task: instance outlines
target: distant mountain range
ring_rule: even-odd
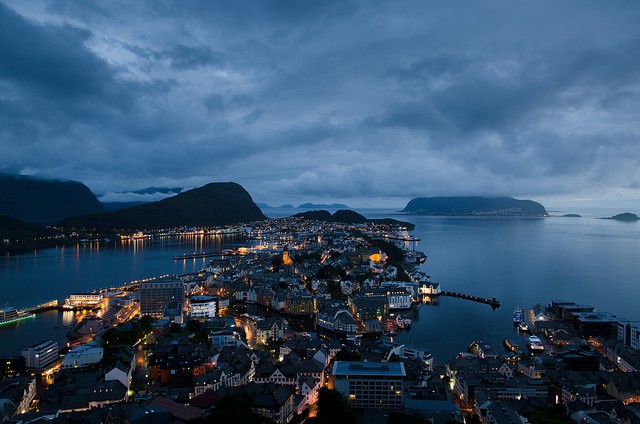
[[[82,183],[74,181],[49,180],[39,179],[31,177],[0,174],[0,215],[10,216],[28,222],[44,225],[53,224],[72,215],[101,213],[107,211],[87,186]]]
[[[211,183],[199,188],[186,191],[171,197],[159,201],[123,209],[113,212],[73,217],[63,220],[60,225],[66,227],[108,229],[123,229],[134,230],[168,228],[182,226],[205,226],[226,225],[261,220],[266,218],[245,189],[237,183],[229,182],[227,183]]]
[[[412,230],[416,227],[414,224],[389,218],[379,219],[369,219],[362,215],[352,210],[339,210],[332,214],[326,210],[314,210],[316,211],[311,211],[299,213],[292,216],[305,219],[329,222],[336,222],[350,224],[358,224],[371,223],[393,225],[399,225],[407,227],[407,229]]]
[[[477,216],[479,215],[492,216],[549,216],[543,205],[534,201],[528,200],[520,200],[507,197],[430,197],[428,198],[416,198],[409,201],[403,211],[410,214],[423,215]]]
[[[316,210],[329,209],[352,209],[348,206],[343,204],[336,203],[330,204],[323,204],[305,203],[298,206],[297,209],[312,209]],[[274,207],[269,205],[265,203],[255,203],[262,209],[272,209],[276,208],[285,209],[294,209],[295,207],[290,204],[284,204],[280,206]]]

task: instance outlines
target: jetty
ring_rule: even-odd
[[[490,305],[493,309],[501,307],[501,302],[494,297],[490,299],[480,297],[472,295],[456,292],[445,291],[441,291],[439,295],[459,298],[486,304]]]
[[[194,253],[188,254],[186,253],[182,255],[174,256],[175,261],[188,259],[203,258],[211,257],[216,256],[222,256],[222,252],[197,252],[199,253]]]

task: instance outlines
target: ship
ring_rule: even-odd
[[[519,323],[524,321],[523,311],[521,308],[517,307],[514,311],[513,316],[513,321],[515,325],[518,325]]]
[[[544,351],[544,347],[539,337],[535,336],[532,335],[527,338],[527,345],[531,353],[540,353]]]
[[[407,252],[406,253],[405,261],[410,264],[419,265],[423,264],[426,261],[427,257],[425,253],[424,252],[412,250]]]
[[[518,330],[523,333],[525,333],[529,332],[529,328],[527,324],[523,321],[522,321],[517,324],[517,326]]]
[[[12,323],[17,321],[35,316],[36,315],[20,311],[13,307],[6,306],[0,310],[0,325]]]

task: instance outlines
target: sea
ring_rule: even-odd
[[[392,341],[431,351],[436,363],[444,363],[475,341],[493,345],[500,352],[503,338],[520,338],[513,326],[512,319],[514,308],[530,308],[537,304],[548,305],[554,300],[566,300],[591,305],[599,312],[608,312],[619,318],[640,322],[640,222],[624,222],[602,219],[622,212],[608,209],[570,210],[559,207],[551,209],[551,217],[541,218],[412,216],[390,210],[368,209],[358,211],[369,218],[391,217],[416,224],[412,235],[421,240],[409,247],[426,252],[428,259],[419,267],[445,290],[498,299],[502,304],[499,308],[458,298],[440,297],[434,304],[424,304],[403,313],[413,320],[411,330],[399,332]],[[249,241],[233,237],[184,236],[122,242],[88,243],[42,250],[15,256],[0,257],[0,304],[21,307],[64,298],[70,293],[122,285],[131,281],[160,275],[196,272],[209,262],[204,258],[175,261],[174,256],[194,252],[215,250],[243,245]],[[74,319],[74,313],[51,311],[15,324],[0,326],[0,355],[16,355],[24,348],[43,339],[50,338],[66,343],[66,328]],[[271,209],[264,212],[271,217],[288,216],[292,209]],[[582,217],[562,217],[567,213],[580,213]]]

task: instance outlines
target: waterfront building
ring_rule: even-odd
[[[103,357],[103,347],[96,347],[94,343],[89,343],[84,345],[78,346],[69,351],[64,357],[62,361],[62,368],[80,368],[99,363]]]
[[[439,283],[427,281],[423,281],[418,289],[419,295],[433,296],[440,295],[441,291],[441,287]]]
[[[356,323],[350,311],[341,302],[325,302],[318,310],[316,317],[316,323],[319,327],[342,334],[355,334],[357,330]]]
[[[91,308],[97,307],[102,301],[103,297],[101,293],[75,293],[70,295],[68,299],[66,299],[65,306],[71,308],[82,308],[86,307]]]
[[[365,298],[386,298],[390,310],[409,309],[411,306],[413,300],[409,291],[404,287],[383,287],[379,288],[369,288],[360,290],[358,296]]]
[[[181,280],[168,278],[166,279],[159,279],[140,283],[140,308],[142,316],[151,316],[155,318],[161,318],[166,304],[172,302],[184,303],[184,286]]]
[[[215,317],[218,300],[216,297],[210,296],[198,295],[200,296],[192,296],[190,299],[190,314],[192,318],[202,319],[206,319]]]
[[[335,361],[331,378],[335,389],[345,396],[352,407],[363,408],[403,409],[403,402],[404,380],[406,376],[406,371],[402,362],[377,362]]]
[[[25,359],[25,364],[28,369],[36,371],[42,371],[44,370],[58,360],[58,343],[51,340],[44,340],[27,348],[22,351],[22,355]]]

